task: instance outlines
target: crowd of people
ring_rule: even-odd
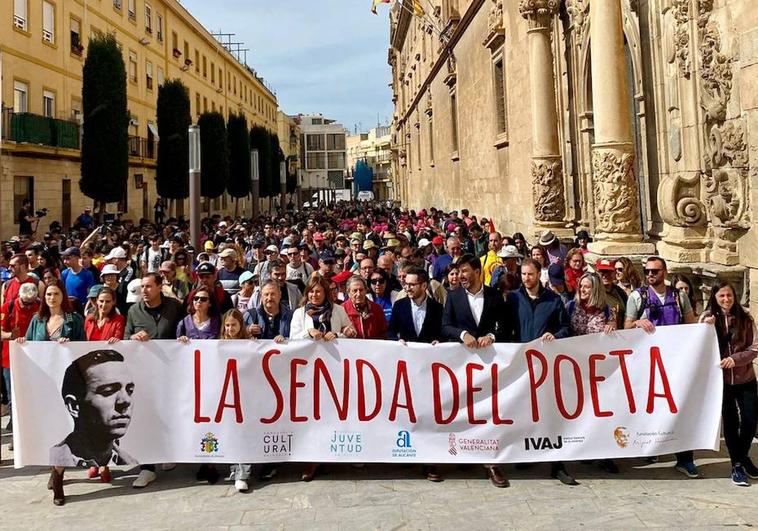
[[[653,255],[637,265],[626,257],[587,262],[590,234],[580,230],[572,241],[562,241],[548,230],[531,243],[521,233],[502,235],[491,221],[463,211],[407,210],[380,204],[342,202],[317,210],[289,211],[281,215],[247,219],[216,216],[203,220],[200,248],[190,246],[187,221],[174,218],[120,222],[96,227],[88,209],[68,233],[54,222],[45,233],[31,231],[31,218],[20,235],[4,244],[0,264],[2,286],[3,402],[10,401],[9,341],[103,341],[171,339],[186,342],[198,339],[334,341],[337,337],[426,343],[459,342],[472,349],[485,348],[496,342],[530,342],[635,328],[654,334],[656,327],[701,321],[716,327],[724,379],[723,427],[735,484],[746,485],[758,472],[748,455],[756,426],[756,396],[754,320],[739,304],[735,286],[718,280],[700,314],[692,283],[683,275],[668,275],[666,260]],[[277,467],[236,464],[230,474],[238,491],[248,490],[252,476],[264,481],[275,473]],[[111,481],[107,461],[69,451],[72,462],[89,466],[88,477]],[[692,479],[700,476],[691,451],[676,454],[676,469]],[[64,504],[63,467],[55,467],[48,482],[57,505]],[[157,479],[156,465],[143,464],[132,486],[142,489]],[[501,465],[485,465],[486,474],[497,488],[510,484]],[[551,463],[551,475],[564,484],[577,484],[564,463]],[[199,480],[217,483],[222,473],[211,465],[202,465],[196,474]],[[438,467],[425,464],[422,474],[431,481],[443,480]],[[316,463],[304,467],[302,479],[309,482],[319,470]],[[607,474],[620,472],[612,459],[597,463]]]

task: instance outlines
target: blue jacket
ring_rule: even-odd
[[[519,289],[509,293],[506,304],[511,308],[512,314],[517,316],[516,335],[516,341],[522,343],[529,342],[539,338],[546,333],[551,333],[557,338],[565,338],[570,336],[570,320],[566,309],[560,296],[550,290],[541,287],[538,298],[534,304],[523,286]]]
[[[272,339],[275,337],[273,333],[269,328],[269,322],[262,305],[256,308],[247,310],[244,315],[245,325],[249,327],[250,325],[255,324],[261,327],[261,334],[257,337],[260,339]],[[290,338],[290,325],[292,318],[294,312],[285,305],[280,303],[280,314],[279,334],[286,338]]]

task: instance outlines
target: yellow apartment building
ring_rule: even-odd
[[[79,192],[81,127],[85,120],[81,111],[82,70],[90,37],[100,32],[114,33],[122,49],[127,72],[128,107],[131,117],[129,128],[130,163],[128,191],[122,203],[108,205],[108,212],[123,211],[125,219],[153,218],[153,204],[157,198],[155,179],[158,136],[156,114],[158,87],[167,79],[179,78],[189,89],[193,122],[204,111],[219,111],[226,117],[232,112],[246,115],[249,126],[259,124],[275,132],[278,128],[278,106],[276,96],[253,70],[239,61],[176,0],[1,0],[0,5],[0,91],[2,98],[2,142],[0,146],[0,237],[6,238],[17,233],[16,215],[24,198],[32,198],[34,209],[49,208],[49,215],[39,225],[45,231],[52,220],[59,220],[66,228],[92,200]],[[205,208],[219,213],[233,209],[233,202],[226,195],[204,204]],[[174,212],[180,214],[190,211],[185,201],[174,204]],[[240,211],[251,210],[246,201],[240,201]]]

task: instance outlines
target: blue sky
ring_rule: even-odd
[[[360,124],[365,131],[376,126],[378,116],[383,123],[392,116],[393,109],[390,90],[391,74],[387,61],[389,32],[388,5],[380,5],[378,17],[370,13],[371,0],[181,0],[182,4],[209,30],[236,34],[234,40],[244,42],[249,49],[247,61],[270,85],[277,94],[280,107],[288,114],[322,113],[341,122],[353,133],[355,124]]]

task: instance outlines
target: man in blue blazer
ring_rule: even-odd
[[[509,311],[499,291],[483,284],[480,259],[471,254],[465,254],[458,261],[460,282],[461,286],[448,294],[443,315],[442,328],[443,338],[464,343],[469,348],[475,349],[488,347],[496,341],[511,341],[515,332],[515,319],[509,318]],[[488,476],[494,486],[504,488],[509,486],[509,482],[500,467],[496,465],[485,465]]]

